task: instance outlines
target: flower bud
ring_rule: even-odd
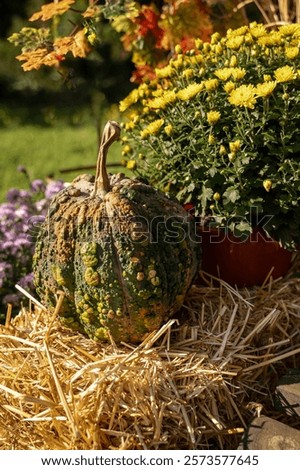
[[[267,179],[263,181],[263,186],[266,191],[269,192],[272,187],[272,181],[269,179]]]
[[[178,54],[182,54],[182,49],[180,45],[178,43],[175,47],[175,53]]]
[[[126,168],[127,166],[127,169],[133,170],[135,169],[137,165],[135,160],[129,160],[127,163]]]

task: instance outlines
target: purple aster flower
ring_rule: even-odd
[[[48,184],[45,191],[45,195],[47,199],[50,199],[56,194],[64,188],[64,182],[60,180],[56,180],[58,181],[53,181],[49,183]]]
[[[24,165],[20,165],[17,167],[17,171],[23,173],[28,174],[26,167],[22,166]]]
[[[7,294],[3,299],[3,304],[6,305],[9,303],[13,305],[19,305],[20,301],[20,294],[14,293],[12,294]]]
[[[33,273],[29,273],[22,277],[18,282],[18,284],[22,287],[27,290],[32,290],[33,288],[33,280],[34,276]]]
[[[46,186],[42,180],[35,179],[30,185],[30,190],[17,189],[13,188],[8,191],[6,202],[0,204],[0,306],[11,302],[18,309],[21,300],[24,300],[24,296],[15,292],[15,284],[18,283],[29,291],[34,292],[32,268],[32,259],[34,251],[36,238],[39,231],[39,225],[43,222],[47,212],[51,198],[64,187],[63,181],[52,181]],[[28,175],[27,170],[19,170]]]
[[[19,218],[20,219],[25,220],[30,217],[30,211],[28,205],[22,204],[15,210],[15,217]]]
[[[38,213],[43,212],[43,213],[47,211],[49,205],[49,201],[45,198],[37,201],[36,201],[34,205]]]
[[[45,183],[40,179],[36,179],[31,182],[31,187],[32,191],[36,193],[40,192],[44,192],[45,190]]]
[[[6,198],[9,203],[14,203],[18,201],[20,197],[20,190],[19,190],[15,188],[11,188],[8,192],[7,191]]]

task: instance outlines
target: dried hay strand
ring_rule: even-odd
[[[0,449],[237,449],[245,428],[256,414],[263,413],[276,419],[279,414],[274,408],[272,394],[279,378],[290,368],[300,368],[300,279],[293,277],[295,273],[283,280],[270,281],[260,288],[236,290],[221,281],[220,287],[214,287],[209,280],[206,285],[192,287],[179,314],[145,339],[138,347],[127,344],[99,344],[62,326],[58,319],[59,301],[55,312],[50,312],[32,298],[33,305],[27,310],[23,308],[17,317],[0,328]],[[296,427],[295,418],[280,415],[280,420]]]

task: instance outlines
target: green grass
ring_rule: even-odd
[[[52,127],[42,127],[29,125],[20,127],[0,128],[0,203],[4,200],[8,189],[12,187],[27,189],[28,183],[24,175],[16,169],[20,165],[26,167],[31,179],[39,178],[44,179],[49,175],[69,182],[80,173],[94,173],[94,170],[81,170],[63,174],[59,171],[66,168],[77,167],[96,164],[96,160],[98,149],[98,140],[95,126],[91,124],[77,127],[63,125]],[[118,142],[113,144],[109,152],[107,164],[121,161],[120,144]],[[125,171],[122,167],[114,168],[109,172]]]

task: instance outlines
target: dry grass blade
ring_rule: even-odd
[[[263,22],[267,25],[270,26],[280,25],[293,22],[299,22],[299,8],[300,10],[299,0],[279,0],[275,1],[269,0],[245,0],[240,2],[239,2],[233,11],[244,9],[246,15],[247,17],[247,11],[246,7],[251,4],[255,6],[260,14]]]
[[[78,430],[74,421],[73,414],[72,414],[69,406],[66,399],[61,385],[54,366],[51,355],[47,346],[46,342],[44,342],[44,346],[46,354],[49,364],[51,373],[55,383],[58,393],[60,399],[65,412],[67,417],[71,424],[72,429],[75,437],[77,438],[79,433],[78,434]]]

